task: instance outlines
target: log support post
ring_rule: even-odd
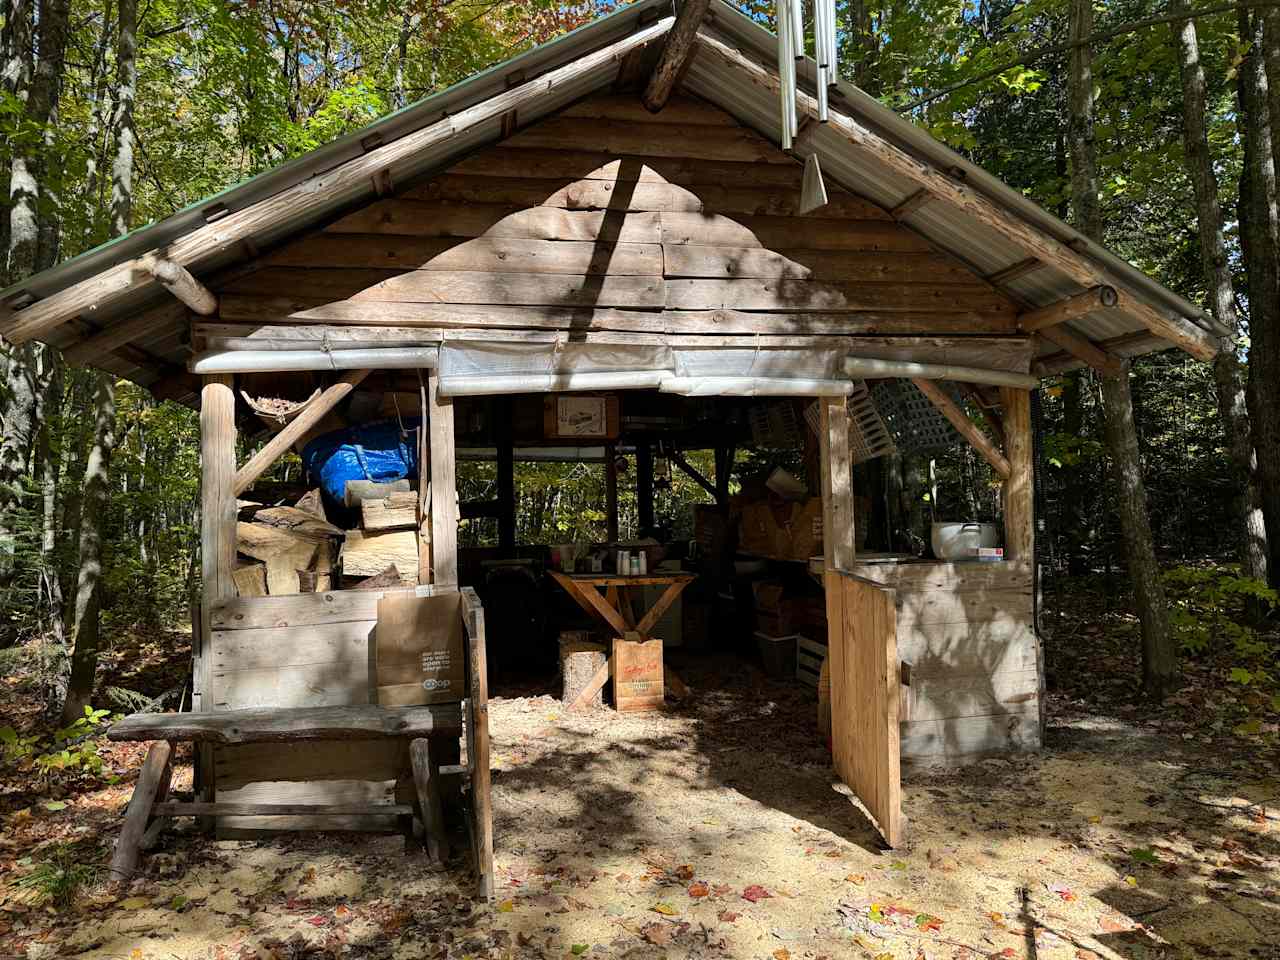
[[[1010,471],[1004,483],[1005,554],[1008,561],[1031,564],[1034,556],[1034,475],[1031,399],[1030,391],[1006,387],[1001,390],[1007,455]]]
[[[852,569],[855,557],[854,502],[852,483],[852,465],[849,438],[850,422],[845,396],[825,396],[820,398],[820,454],[822,485],[824,565],[826,571]],[[829,622],[829,632],[841,631],[841,624]],[[829,642],[837,639],[833,632]]]
[[[501,396],[495,399],[496,483],[498,506],[498,540],[500,549],[512,551],[516,544],[516,523],[514,465],[514,443],[512,433],[512,421],[513,409],[511,397]]]
[[[426,373],[431,471],[431,543],[433,583],[437,586],[458,586],[457,548],[458,504],[456,477],[456,447],[452,399],[439,396],[439,378],[434,370]]]
[[[655,507],[653,481],[653,446],[647,441],[639,441],[636,445],[636,483],[639,535],[644,536],[650,533],[655,521]]]
[[[678,83],[693,50],[699,27],[706,18],[710,5],[710,0],[682,0],[675,23],[668,34],[659,60],[642,96],[642,102],[650,112],[657,113],[664,107]]]
[[[429,856],[434,864],[443,865],[449,858],[449,847],[444,821],[440,766],[435,754],[440,748],[429,738],[418,738],[410,742],[410,756],[415,788]]]
[[[229,375],[211,375],[204,379],[201,394],[200,419],[201,481],[201,566],[202,580],[201,613],[197,640],[201,646],[193,659],[197,672],[193,679],[193,707],[201,711],[213,709],[208,699],[212,664],[209,652],[212,612],[217,605],[236,596],[233,574],[236,546],[237,506],[234,486],[236,434],[233,378]],[[198,750],[200,781],[196,786],[201,799],[212,800],[214,796],[213,748],[203,744]]]

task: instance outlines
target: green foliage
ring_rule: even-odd
[[[64,908],[72,905],[83,888],[97,882],[100,872],[96,864],[83,861],[84,853],[75,844],[65,844],[54,847],[43,859],[33,863],[32,857],[25,857],[17,861],[18,866],[31,868],[12,882],[18,890],[26,892],[37,903]]]
[[[41,734],[21,734],[11,726],[0,727],[0,754],[6,765],[11,764],[30,771],[41,781],[46,782],[58,776],[100,776],[104,767],[96,739],[99,728],[111,718],[110,711],[86,706],[83,714],[68,725],[55,731],[48,737]]]

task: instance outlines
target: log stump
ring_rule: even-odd
[[[579,697],[599,671],[606,666],[607,654],[605,646],[592,641],[590,631],[582,630],[561,631],[559,640],[561,673],[563,680],[562,700],[566,705],[577,704],[576,709],[585,710],[604,709],[602,689],[598,688],[581,703],[577,702]]]

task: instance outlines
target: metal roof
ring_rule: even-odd
[[[672,0],[638,0],[624,8],[388,116],[371,125],[19,283],[0,293],[0,304],[20,306],[30,300],[44,298],[181,237],[230,212],[237,212],[535,77],[581,58],[671,14]],[[1081,238],[1074,230],[853,86],[842,82],[832,92],[832,105],[938,169],[961,171],[967,184],[1007,210],[1063,242],[1070,242],[1147,303],[1223,334],[1203,312],[1109,252]],[[91,316],[57,327],[43,339],[64,349],[141,312],[155,311],[155,325],[124,347],[106,355],[76,357],[148,387],[171,381],[184,370],[189,353],[185,320],[166,291],[153,284],[144,291],[109,302]],[[1027,252],[995,230],[944,203],[930,203],[911,213],[904,221],[936,245],[966,261],[979,273],[989,274],[1025,259]],[[718,65],[716,59],[695,53],[682,81],[685,89],[714,103],[776,143],[781,138],[776,96]],[[891,171],[828,127],[817,127],[807,147],[819,153],[828,176],[843,187],[890,209],[917,190],[917,184]],[[258,252],[378,198],[371,180],[361,188],[326,196],[324,208],[304,215],[284,215],[264,225],[248,242],[236,244],[188,267],[201,278],[255,259]],[[468,154],[503,137],[500,118],[479,124],[389,167],[392,182],[398,186],[444,169]],[[722,0],[715,0],[705,30],[771,70],[777,65],[774,35]],[[609,60],[519,109],[522,128],[614,82],[620,65]],[[1095,341],[1133,334],[1114,351],[1127,356],[1169,346],[1125,315],[1113,310],[1073,321],[1071,326]],[[1007,289],[1033,306],[1046,305],[1083,289],[1047,264],[1007,285]],[[183,386],[169,392],[173,398],[192,403],[194,395]],[[814,75],[812,60],[800,65],[801,85]]]

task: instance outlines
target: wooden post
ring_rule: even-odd
[[[429,857],[434,864],[444,864],[449,859],[449,847],[444,821],[439,764],[435,755],[439,750],[439,745],[425,737],[412,740],[410,744],[411,765]]]
[[[659,112],[665,105],[676,85],[692,52],[698,29],[706,17],[710,6],[710,0],[684,0],[680,7],[675,24],[668,35],[661,55],[642,97],[642,101],[649,112]]]
[[[499,547],[504,550],[513,550],[516,542],[516,523],[514,469],[514,443],[512,433],[512,402],[510,397],[502,396],[495,399],[496,480],[497,498],[499,504],[498,523],[498,537]]]
[[[824,565],[827,571],[852,569],[855,557],[854,512],[851,457],[849,443],[850,423],[845,396],[819,397],[820,411],[820,454],[822,474]],[[839,630],[839,624],[830,623],[829,630]]]
[[[420,425],[418,431],[418,497],[417,506],[418,584],[423,585],[432,583],[431,508],[431,452],[428,438],[429,434],[430,414],[427,396],[428,385],[425,371],[418,371]]]
[[[171,745],[166,741],[155,741],[150,747],[127,808],[124,823],[110,865],[111,877],[116,880],[126,880],[130,878],[137,866],[141,849],[141,842],[147,830],[148,821],[169,764]]]
[[[1010,473],[1004,484],[1005,555],[1007,560],[1031,563],[1034,555],[1034,478],[1033,445],[1030,390],[1006,387],[1001,389],[1007,457],[1010,465]]]
[[[451,399],[440,397],[438,391],[439,379],[435,371],[426,373],[427,385],[431,470],[431,545],[433,582],[437,586],[458,586],[457,558],[457,539],[458,509],[455,454],[454,412]]]
[[[607,529],[606,538],[609,543],[616,542],[619,537],[618,499],[616,457],[616,448],[614,444],[610,443],[605,445],[605,486]]]
[[[651,444],[645,440],[636,443],[636,483],[639,535],[644,536],[654,525],[653,452]]]
[[[732,446],[717,447],[715,451],[715,496],[720,512],[726,516],[728,516],[730,480],[735,452]]]
[[[193,678],[193,707],[203,712],[213,708],[208,700],[212,662],[207,652],[211,636],[211,619],[214,607],[236,595],[233,572],[235,558],[237,509],[234,489],[236,432],[234,416],[235,401],[232,375],[213,375],[205,378],[201,394],[200,422],[201,440],[201,558],[202,584],[200,640],[202,648],[196,662],[198,673]],[[197,786],[202,798],[212,800],[214,796],[213,748],[204,745],[200,750],[201,783]]]

